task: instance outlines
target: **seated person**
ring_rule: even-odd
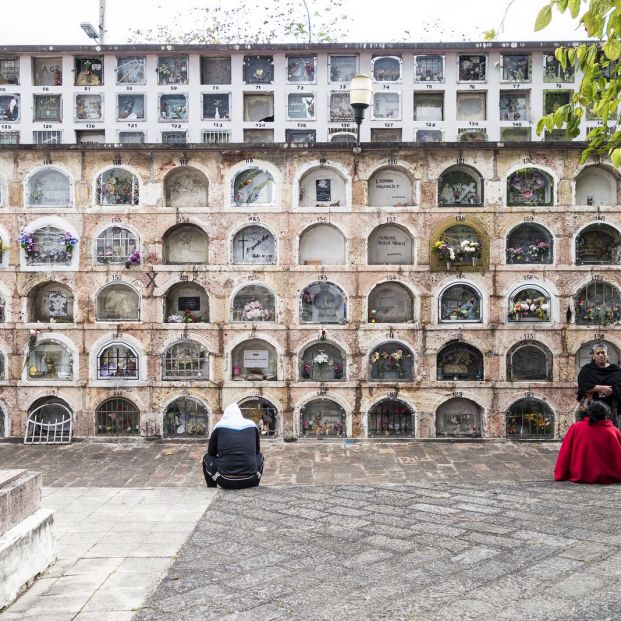
[[[249,487],[258,486],[263,472],[264,459],[260,451],[260,438],[258,430],[254,422],[244,418],[239,407],[235,402],[225,408],[222,418],[215,426],[211,434],[207,452],[203,458],[203,471],[208,488],[219,485],[226,489],[240,489]]]
[[[587,417],[571,426],[564,439],[558,456],[554,472],[554,477],[556,481],[567,480],[578,483],[616,483],[621,482],[621,433],[609,419],[610,413],[609,407],[603,402],[594,401],[588,406]]]

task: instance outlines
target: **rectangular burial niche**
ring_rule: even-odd
[[[32,58],[33,85],[38,86],[62,86],[62,57],[46,57],[36,58]]]
[[[297,83],[315,83],[316,61],[316,56],[287,56],[287,81]]]
[[[227,120],[230,118],[230,93],[202,94],[202,119],[217,120],[223,119]]]
[[[329,58],[329,72],[330,82],[350,82],[358,72],[358,57],[354,55],[331,55]]]
[[[201,84],[206,85],[226,85],[231,84],[231,61],[230,57],[201,57]]]

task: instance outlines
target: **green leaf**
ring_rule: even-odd
[[[576,59],[578,50],[575,48],[571,48],[567,50],[567,56],[566,54],[567,62],[568,62],[570,66],[574,66],[575,64]],[[565,69],[565,67],[562,68]]]
[[[581,2],[581,0],[568,0],[568,5],[570,12],[572,18],[576,18],[578,16]]]
[[[536,126],[536,131],[537,135],[541,135],[542,132],[546,123],[546,119],[547,118],[544,117],[540,118]]]
[[[560,13],[564,13],[567,8],[568,4],[568,0],[557,0],[557,8]]]
[[[617,60],[621,54],[621,42],[617,39],[610,39],[604,44],[603,49],[604,53],[609,60]]]
[[[621,165],[621,148],[616,148],[611,151],[610,156],[611,159],[614,166],[617,167]]]
[[[552,17],[552,5],[547,5],[542,8],[538,14],[535,23],[534,30],[537,31],[541,30],[549,25],[551,21]]]

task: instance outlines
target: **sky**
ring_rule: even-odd
[[[403,29],[409,30],[408,41],[481,41],[483,31],[494,28],[498,30],[510,0],[384,0],[344,0],[344,6],[351,17],[350,32],[345,40],[355,42],[372,42],[404,40]],[[11,4],[11,10],[4,10],[0,25],[0,45],[88,44],[92,42],[81,30],[79,24],[84,21],[97,25],[99,0],[22,0]],[[190,29],[194,23],[188,12],[192,6],[208,4],[214,0],[107,0],[106,19],[107,31],[105,44],[126,43],[132,29],[144,30],[169,22],[174,16],[187,14],[187,24]],[[567,16],[555,14],[552,25],[536,34],[532,29],[537,13],[548,0],[513,0],[508,10],[503,29],[497,39],[501,41],[521,41],[536,40],[569,41],[586,37]],[[315,0],[308,0],[311,10]],[[381,20],[377,14],[378,7],[381,12]]]

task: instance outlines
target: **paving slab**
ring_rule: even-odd
[[[621,486],[594,487],[546,482],[494,482],[471,486],[438,483],[422,488],[415,486],[329,486],[311,489],[300,487],[261,488],[234,492],[220,490],[158,586],[137,611],[133,621],[154,621],[196,619],[331,619],[410,619],[434,621],[471,619],[479,621],[526,619],[534,621],[570,619],[618,619],[620,597],[616,581],[609,578],[620,566],[621,544],[594,545],[599,533],[593,523],[584,529],[583,510],[595,518],[611,503],[621,503]],[[490,501],[483,506],[495,508],[495,503],[520,515],[507,526],[501,511],[472,516],[494,535],[463,528],[462,504],[474,505],[483,497]],[[411,508],[422,506],[434,522],[424,522],[444,533],[441,537],[420,532],[419,513]],[[385,517],[391,508],[401,527],[386,526]],[[308,515],[297,510],[311,498],[314,511]],[[352,527],[348,515],[364,514],[364,520]],[[579,507],[581,511],[567,511],[569,504]],[[559,501],[556,507],[549,500],[551,495]],[[331,521],[334,516],[343,516],[340,523]],[[539,519],[544,516],[552,517],[555,522]],[[524,495],[532,501],[523,505]]]

